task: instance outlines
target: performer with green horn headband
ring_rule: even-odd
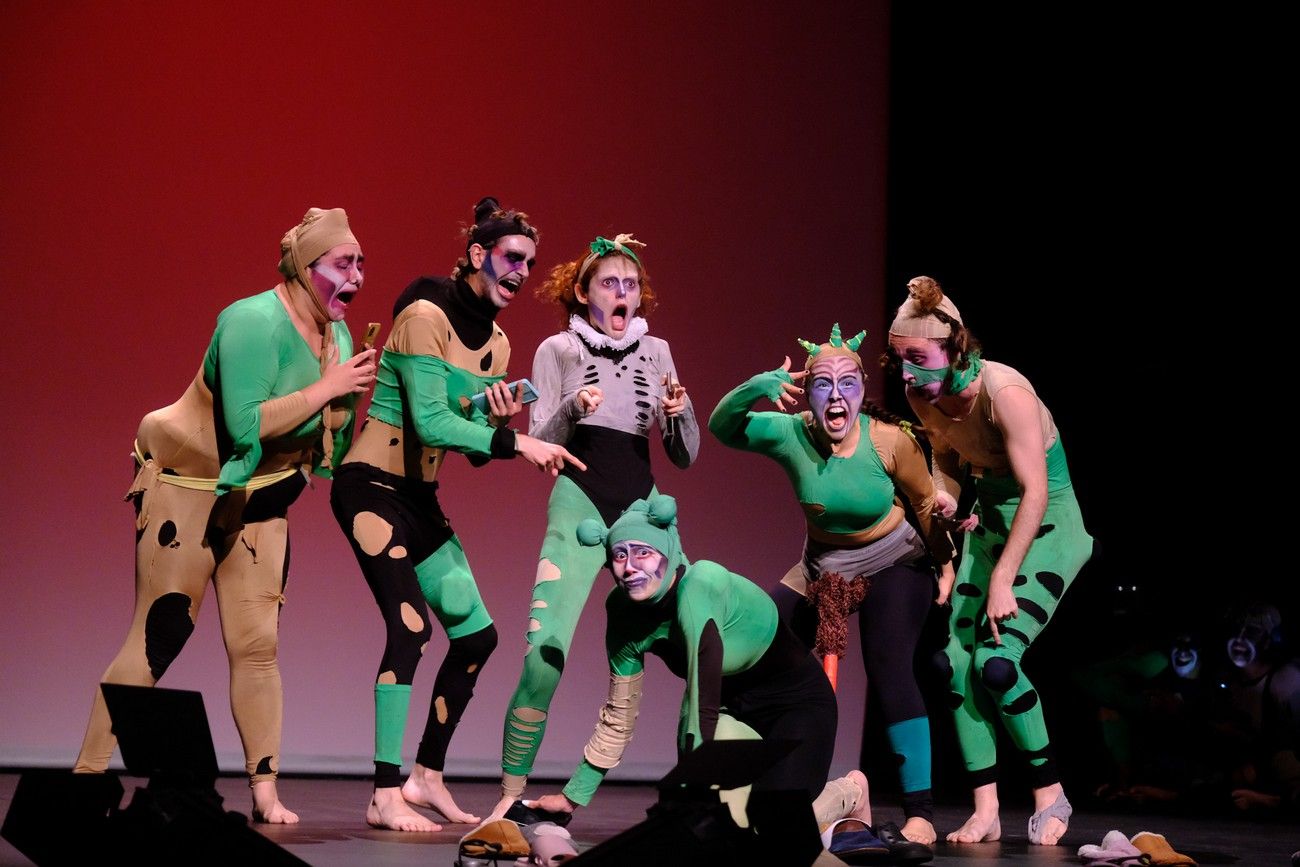
[[[657,425],[665,452],[676,467],[688,468],[699,450],[699,433],[692,404],[679,380],[668,342],[650,335],[644,315],[653,311],[656,299],[644,262],[643,244],[626,233],[609,240],[598,236],[581,256],[554,269],[537,296],[563,307],[569,328],[543,341],[535,355],[532,379],[542,397],[531,405],[530,434],[546,441],[562,444],[587,464],[586,472],[563,471],[555,483],[548,506],[548,524],[539,557],[526,634],[522,671],[503,726],[502,795],[490,818],[504,817],[522,794],[546,729],[551,704],[582,609],[604,560],[602,552],[579,545],[573,532],[580,522],[590,518],[612,523],[629,504],[656,492],[649,455],[650,428]]]
[[[837,322],[826,343],[798,342],[809,353],[803,371],[791,373],[789,356],[780,368],[756,375],[724,396],[709,418],[709,428],[726,446],[760,453],[776,461],[786,473],[808,521],[803,557],[771,592],[783,617],[808,646],[842,640],[848,628],[843,618],[855,607],[858,612],[863,656],[873,707],[880,707],[892,749],[898,759],[906,821],[901,831],[907,839],[930,846],[935,841],[930,775],[931,752],[929,721],[911,661],[936,593],[935,564],[950,576],[952,547],[945,531],[932,518],[935,494],[925,457],[905,422],[865,400],[863,367],[858,352],[866,332],[844,340]],[[810,410],[793,416],[786,412],[805,391],[797,382],[807,385]],[[760,399],[772,400],[781,412],[758,412],[750,409]],[[906,519],[899,497],[907,498],[921,533]],[[844,603],[837,613],[824,603],[833,600]]]
[[[1027,758],[1036,809],[1027,826],[1031,843],[1054,846],[1065,832],[1072,811],[1059,779],[1038,695],[1020,665],[1025,652],[1047,624],[1061,598],[1092,553],[1092,539],[1085,528],[1071,482],[1063,446],[1052,416],[1024,375],[1005,365],[985,360],[956,307],[934,279],[922,276],[908,282],[909,296],[899,308],[890,328],[889,349],[901,362],[907,397],[931,442],[939,512],[954,515],[964,463],[974,480],[978,511],[959,525],[966,532],[954,591],[950,639],[943,657],[952,689],[958,738],[974,790],[975,811],[962,827],[948,835],[949,842],[997,841],[1001,833],[997,792],[996,721],[1000,719],[1020,753]]]

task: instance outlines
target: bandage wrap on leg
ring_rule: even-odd
[[[600,713],[600,717],[595,729],[584,750],[584,756],[592,766],[608,770],[617,766],[626,747],[632,737],[642,695],[643,672],[630,676],[611,675],[608,697]]]
[[[842,777],[827,782],[822,791],[813,802],[813,813],[820,829],[847,815],[854,809],[862,795],[862,789],[848,777]]]

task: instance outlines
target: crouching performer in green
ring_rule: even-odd
[[[803,790],[807,793],[820,827],[827,831],[847,818],[862,829],[836,836],[830,850],[862,846],[864,834],[877,849],[884,845],[871,834],[867,779],[858,769],[827,783],[837,724],[836,698],[817,660],[781,620],[771,596],[749,580],[707,560],[686,563],[676,526],[676,500],[664,495],[634,502],[610,528],[591,518],[578,525],[578,541],[587,546],[604,545],[616,584],[606,600],[610,692],[582,761],[563,791],[528,803],[542,811],[568,813],[589,802],[608,771],[618,764],[631,738],[641,699],[645,655],[659,655],[672,672],[685,680],[678,731],[678,748],[683,754],[714,738],[792,739],[798,745],[753,784],[753,790]]]

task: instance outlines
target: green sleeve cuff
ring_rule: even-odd
[[[607,770],[595,767],[584,758],[562,792],[568,799],[576,804],[584,806],[588,805],[595,792],[605,777]]]
[[[756,431],[748,430],[754,420],[772,414],[768,413],[752,413],[751,408],[755,402],[764,398],[775,401],[783,392],[781,383],[794,383],[787,370],[777,369],[756,375],[729,392],[719,401],[708,421],[709,430],[722,442],[733,447],[746,448],[754,445]],[[766,431],[759,436],[766,438]]]

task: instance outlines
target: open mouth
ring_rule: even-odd
[[[355,289],[345,289],[338,292],[335,297],[335,300],[339,303],[345,306],[350,304],[359,290]]]
[[[840,430],[846,427],[848,423],[848,411],[843,405],[835,405],[827,408],[825,412],[825,419],[827,427],[832,430]]]
[[[628,322],[629,314],[628,306],[625,304],[620,304],[615,306],[611,314],[610,323],[613,330],[621,332],[625,330]]]
[[[504,291],[507,296],[512,297],[516,294],[522,285],[522,281],[516,277],[510,276],[499,279],[498,284]]]

